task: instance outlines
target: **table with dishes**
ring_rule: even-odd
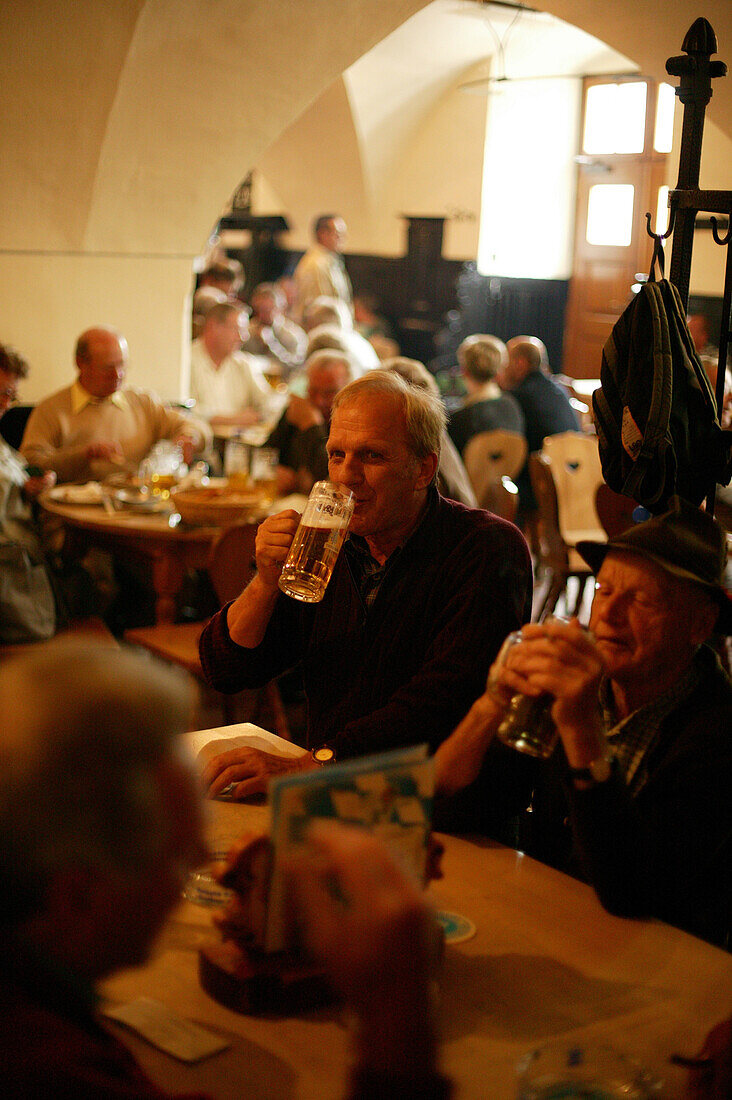
[[[436,908],[463,917],[476,928],[471,938],[446,944],[438,985],[443,1070],[454,1079],[456,1097],[507,1100],[516,1096],[516,1063],[526,1053],[549,1044],[608,1044],[637,1060],[665,1083],[656,1096],[681,1098],[687,1073],[669,1060],[672,1055],[693,1056],[708,1030],[732,1012],[732,956],[659,922],[622,920],[605,913],[590,888],[524,855],[488,840],[444,836],[443,878],[428,889]],[[327,1100],[345,1095],[350,1056],[349,1013],[335,1006],[270,1017],[234,1013],[205,994],[198,981],[197,949],[215,934],[211,927],[211,910],[185,900],[171,917],[147,966],[118,974],[104,984],[103,995],[116,1003],[149,996],[220,1035],[231,1044],[227,1049],[193,1065],[184,1065],[122,1029],[116,1028],[156,1082],[170,1091],[203,1091],[216,1098],[308,1098]],[[211,802],[208,828],[211,848],[218,848],[241,832],[268,828],[268,806]]]
[[[98,547],[114,554],[141,558],[150,563],[151,578],[156,598],[156,621],[171,622],[176,618],[177,601],[187,570],[205,568],[212,545],[220,535],[222,527],[235,523],[258,523],[275,505],[256,491],[245,493],[228,493],[222,483],[212,483],[186,491],[185,498],[180,493],[166,500],[142,499],[129,491],[116,489],[111,492],[94,482],[87,486],[60,486],[43,495],[40,502],[45,513],[65,528],[65,551],[74,556],[81,556],[89,546]]]

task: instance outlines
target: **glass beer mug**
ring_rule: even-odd
[[[538,758],[547,759],[551,756],[558,738],[558,731],[550,713],[555,698],[549,693],[533,696],[517,693],[512,697],[504,717],[497,731],[497,737],[505,744],[521,752]],[[511,649],[523,640],[520,630],[507,635],[489,675],[487,686],[489,693],[497,681],[497,675],[504,665]],[[550,621],[566,623],[570,621],[555,615]]]
[[[278,581],[281,590],[290,597],[308,603],[316,603],[322,600],[331,577],[335,563],[345,538],[354,507],[353,497],[351,492],[326,481],[319,481],[313,486]]]

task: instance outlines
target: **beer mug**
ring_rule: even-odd
[[[277,470],[279,462],[279,452],[276,448],[264,447],[258,447],[251,450],[250,459],[250,475],[255,487],[261,492],[263,504],[272,504],[277,496]]]
[[[355,507],[351,492],[326,481],[319,481],[314,484],[296,532],[278,582],[281,590],[291,597],[307,603],[316,603],[322,600],[346,534]]]
[[[558,738],[558,731],[551,715],[554,698],[550,693],[543,693],[538,696],[516,694],[512,697],[505,715],[497,731],[497,736],[505,744],[525,754],[547,760],[552,754]],[[487,688],[489,694],[497,681],[497,675],[503,667],[512,648],[523,640],[520,630],[507,635],[488,677]],[[569,622],[557,616],[548,621]]]
[[[230,488],[239,491],[246,491],[250,488],[249,465],[249,448],[238,433],[226,442],[224,452],[224,475],[228,481]]]

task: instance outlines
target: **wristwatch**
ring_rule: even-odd
[[[326,745],[311,750],[311,756],[313,760],[319,767],[323,767],[335,763],[336,758],[334,750]]]
[[[610,777],[613,769],[614,756],[607,745],[601,755],[585,767],[569,769],[571,777],[576,780],[581,780],[593,785],[606,782]]]

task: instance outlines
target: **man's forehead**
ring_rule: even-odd
[[[675,578],[659,564],[643,555],[614,549],[608,552],[598,573],[598,582],[610,578],[616,583],[624,583],[631,584],[635,587],[646,587],[650,589],[676,589]]]
[[[339,406],[334,413],[331,425],[331,437],[344,432],[352,433],[385,443],[407,443],[406,418],[400,402],[386,394],[372,394],[360,396]]]

